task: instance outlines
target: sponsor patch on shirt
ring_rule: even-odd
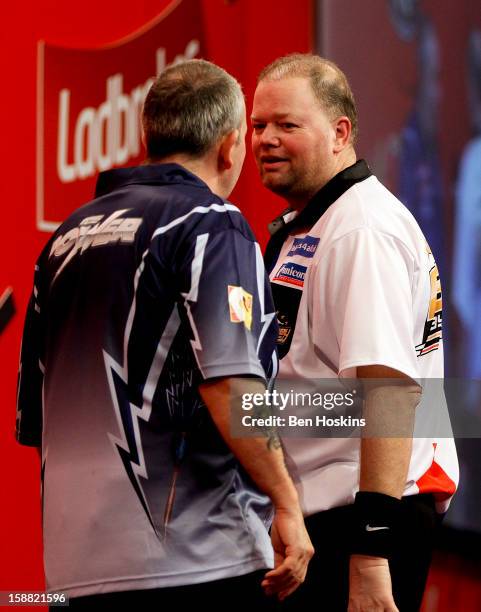
[[[435,350],[439,349],[442,338],[443,317],[442,304],[442,292],[439,271],[431,251],[428,245],[426,245],[429,259],[431,265],[430,274],[430,281],[431,293],[427,318],[425,324],[422,342],[416,346],[417,356],[420,357]]]
[[[295,255],[303,257],[312,258],[318,246],[320,240],[321,239],[307,235],[302,238],[295,238],[291,248],[292,249],[288,252],[287,256],[295,256]]]
[[[277,344],[284,345],[288,340],[292,331],[292,327],[288,319],[287,315],[281,314],[277,311],[277,319],[279,330],[277,341]]]
[[[307,267],[291,262],[287,263],[284,263],[279,269],[274,276],[273,281],[280,281],[298,286],[299,287],[303,287],[306,273],[307,271]]]
[[[253,296],[242,288],[241,286],[234,286],[228,285],[228,299],[230,314],[230,321],[234,323],[243,323],[248,330],[251,330],[252,324],[252,312]]]

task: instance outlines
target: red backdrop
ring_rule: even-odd
[[[50,234],[36,230],[37,43],[41,40],[65,48],[96,48],[114,43],[132,34],[157,16],[170,4],[170,0],[85,0],[81,3],[68,3],[61,0],[28,1],[8,4],[0,24],[0,67],[4,82],[0,106],[3,180],[0,185],[2,230],[0,245],[0,297],[7,285],[13,287],[17,313],[0,337],[1,396],[3,400],[0,415],[0,454],[3,464],[0,474],[1,505],[0,526],[0,590],[40,590],[44,588],[42,572],[39,491],[39,462],[34,450],[19,446],[14,442],[15,386],[21,330],[25,308],[31,288],[34,261]],[[202,24],[194,24],[194,30],[201,32],[204,57],[218,63],[238,78],[244,86],[249,112],[257,73],[274,58],[289,52],[311,50],[313,25],[311,0],[200,0]],[[462,561],[439,558],[428,589],[425,612],[439,612],[446,610],[479,610],[481,589],[477,577],[468,576]],[[252,158],[248,155],[241,179],[231,199],[242,207],[264,247],[267,238],[266,224],[283,206],[282,201],[261,187]],[[343,30],[350,42],[338,50],[341,66],[348,69],[351,50],[363,42],[364,29],[347,15]],[[364,110],[360,99],[361,129],[364,134],[372,133],[371,124],[380,120],[379,109]],[[139,67],[139,80],[135,81],[136,66],[133,61],[124,71],[133,74],[133,84],[145,82],[145,66]],[[361,71],[349,72],[356,93],[362,88]],[[77,69],[66,51],[62,74],[67,75]],[[457,74],[452,55],[446,58],[445,69]],[[454,5],[450,8],[453,20],[465,14]],[[51,173],[55,157],[51,153],[44,157]],[[454,175],[452,158],[442,160]],[[100,92],[105,93],[105,75],[101,76]],[[369,149],[369,143],[361,137],[360,148]],[[55,135],[46,132],[48,142],[55,142]],[[331,41],[335,43],[339,30],[335,29]],[[98,107],[102,98],[88,102]],[[456,135],[458,149],[461,136]],[[69,209],[70,202],[62,202]],[[177,49],[166,50],[177,54]]]

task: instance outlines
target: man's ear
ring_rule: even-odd
[[[350,143],[351,139],[352,127],[351,122],[348,117],[344,116],[339,116],[335,121],[334,125],[335,133],[334,152],[340,152]]]
[[[234,161],[233,155],[233,151],[235,147],[238,143],[240,134],[238,129],[237,129],[230,132],[223,137],[220,142],[218,150],[218,166],[219,170],[226,170],[230,169],[233,165]]]

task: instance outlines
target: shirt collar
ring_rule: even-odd
[[[321,188],[300,213],[291,220],[292,209],[288,208],[283,213],[268,225],[271,237],[267,245],[264,257],[266,268],[270,274],[278,256],[286,237],[297,228],[311,228],[333,203],[346,191],[355,184],[369,178],[372,174],[365,160],[360,160],[333,177],[325,186]]]
[[[181,183],[206,189],[210,188],[198,177],[179,164],[172,163],[148,164],[139,166],[109,170],[99,174],[96,185],[95,196],[97,198],[124,187],[128,185],[137,184],[162,185],[177,184]]]
[[[343,170],[333,177],[327,184],[323,186],[294,219],[288,220],[292,209],[289,208],[283,211],[280,216],[273,220],[269,225],[269,229],[272,235],[282,228],[282,232],[286,237],[294,228],[305,227],[312,227],[317,221],[336,200],[346,191],[355,184],[364,180],[370,177],[372,173],[367,163],[361,159],[354,164]]]

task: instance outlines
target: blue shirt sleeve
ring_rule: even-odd
[[[204,380],[224,376],[234,376],[253,375],[268,379],[272,369],[272,361],[277,333],[274,307],[259,245],[235,227],[221,231],[201,233],[196,236],[191,248],[180,269],[186,291],[182,293],[184,311],[192,334],[191,345],[200,371]]]

